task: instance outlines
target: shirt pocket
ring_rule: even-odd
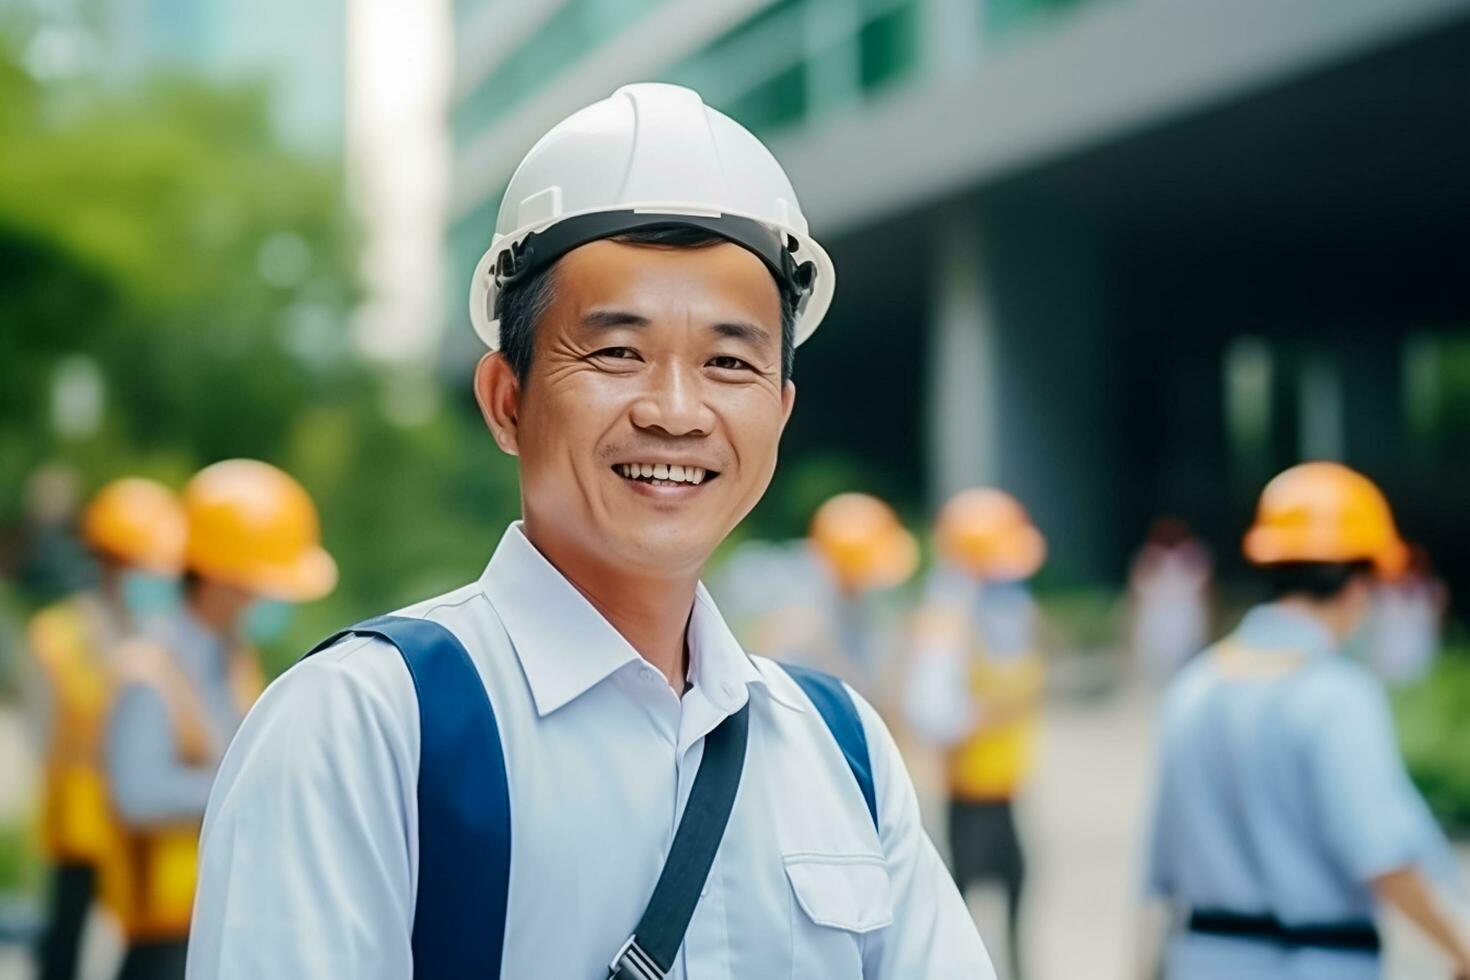
[[[890,884],[884,860],[880,855],[861,853],[822,853],[802,851],[783,854],[783,863],[793,896],[792,919],[793,949],[792,980],[836,980],[862,977],[861,937],[891,924],[893,920]]]

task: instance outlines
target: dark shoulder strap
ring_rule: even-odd
[[[386,615],[361,623],[322,641],[308,656],[352,635],[380,638],[398,649],[412,677],[419,706],[421,744],[418,780],[418,879],[412,939],[414,975],[419,980],[498,980],[501,970],[509,882],[511,831],[509,792],[505,762],[494,712],[478,673],[464,647],[451,631],[430,620]]]
[[[867,738],[855,703],[842,682],[834,676],[807,667],[780,661],[780,666],[794,679],[817,709],[836,741],[861,791],[875,828],[878,828],[876,793]]]
[[[671,970],[721,842],[738,791],[748,741],[749,707],[748,702],[706,736],[703,756],[661,874],[647,906],[634,931],[611,963],[610,977],[620,980],[662,980]]]

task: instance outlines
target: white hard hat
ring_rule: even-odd
[[[491,246],[478,262],[470,288],[470,314],[477,333],[493,351],[500,347],[498,296],[506,282],[549,265],[576,246],[639,228],[671,224],[704,228],[749,249],[767,263],[779,285],[798,297],[795,343],[799,345],[814,332],[830,305],[836,276],[829,256],[811,237],[788,178],[769,150],[739,123],[705,105],[695,91],[668,83],[630,84],[557,124],[534,145],[513,174],[503,197]]]

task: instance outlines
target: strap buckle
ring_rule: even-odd
[[[638,943],[636,935],[631,935],[623,945],[610,965],[609,980],[665,980],[667,974]]]

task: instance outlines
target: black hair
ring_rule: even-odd
[[[507,285],[500,299],[500,351],[523,385],[529,376],[533,352],[535,327],[550,306],[553,294],[553,274],[557,266],[553,264]],[[610,239],[621,243],[671,248],[702,248],[724,243],[729,240],[704,229],[677,225],[634,230],[614,236]],[[794,364],[794,336],[797,300],[790,290],[780,287],[781,325],[781,377],[783,382],[791,377]]]
[[[1268,565],[1264,569],[1269,581],[1272,597],[1278,599],[1290,596],[1301,596],[1318,602],[1333,599],[1357,577],[1372,574],[1373,566],[1369,560],[1344,562],[1287,562]]]

